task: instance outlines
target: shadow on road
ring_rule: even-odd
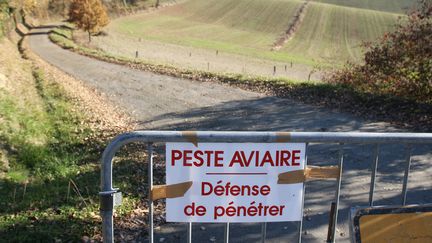
[[[168,113],[156,116],[151,119],[138,121],[139,127],[144,129],[161,130],[221,130],[231,131],[235,130],[244,131],[250,130],[251,131],[362,131],[366,132],[377,131],[395,131],[395,129],[387,127],[384,123],[371,121],[367,122],[353,116],[315,106],[304,105],[290,100],[273,97],[262,97],[262,98],[224,102],[216,105],[191,109],[183,112],[176,112]]]
[[[363,121],[355,117],[317,107],[295,104],[288,100],[271,97],[266,97],[257,99],[226,102],[213,106],[191,109],[184,112],[170,113],[157,116],[150,120],[143,120],[138,124],[142,127],[157,130],[247,130],[260,131],[264,130],[279,131],[343,131],[384,132],[397,131],[378,121]],[[345,158],[341,194],[337,233],[337,240],[343,242],[349,240],[348,221],[348,212],[352,206],[368,206],[371,171],[371,166],[374,159],[374,153],[375,145],[347,144],[342,146]],[[387,144],[381,146],[375,191],[374,205],[397,205],[401,203],[401,192],[407,151],[405,145],[395,144]],[[326,239],[328,219],[331,204],[334,200],[336,185],[335,180],[327,181],[312,181],[306,183],[305,210],[303,238],[307,242],[322,242]],[[412,163],[409,183],[408,204],[432,203],[431,184],[428,180],[432,174],[430,163],[432,146],[428,145],[414,146],[412,153]],[[309,165],[338,165],[338,154],[341,146],[337,144],[311,144],[309,148],[308,161]],[[295,222],[286,222],[282,223],[268,223],[267,242],[291,242],[296,241],[299,224]],[[232,242],[260,242],[261,224],[232,224],[230,232]],[[164,238],[165,242],[186,241],[186,224],[165,224],[155,231],[156,239]],[[223,226],[219,224],[194,224],[194,239],[198,242],[209,242],[211,237],[216,236],[216,243],[223,238]],[[158,150],[164,161],[163,145]]]

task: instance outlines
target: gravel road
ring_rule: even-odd
[[[48,28],[41,28],[33,31],[29,41],[32,50],[47,61],[67,73],[81,80],[105,95],[139,122],[139,127],[143,129],[174,130],[258,130],[285,131],[335,131],[390,132],[398,130],[385,123],[366,120],[329,109],[302,104],[286,99],[277,98],[214,83],[205,83],[170,77],[137,70],[88,58],[60,48],[49,41],[46,34]],[[370,176],[370,165],[373,160],[373,147],[369,145],[346,145],[344,148],[346,153],[339,219],[337,230],[338,241],[348,241],[348,211],[351,206],[367,205]],[[335,181],[316,181],[306,183],[304,234],[304,242],[323,242],[327,234],[328,212],[334,195]],[[382,147],[376,189],[376,204],[396,205],[400,202],[401,183],[404,169],[404,148],[399,145],[386,145]],[[413,163],[411,168],[408,203],[432,202],[432,182],[429,178],[432,174],[432,168],[425,163],[431,160],[431,146],[415,146],[413,153]],[[310,145],[309,164],[320,165],[337,164],[338,145]],[[297,223],[275,223],[268,226],[267,242],[290,242],[296,240]],[[232,242],[259,242],[260,224],[232,224],[231,231]],[[224,235],[221,225],[209,224],[203,229],[199,226],[194,227],[194,241],[199,242],[219,242]],[[163,242],[176,242],[184,240],[186,226],[179,224],[170,224],[161,226],[156,232],[156,239],[164,238]]]

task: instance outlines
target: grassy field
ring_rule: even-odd
[[[405,13],[405,11],[409,9],[415,1],[411,0],[312,0],[312,1],[332,4],[344,6],[357,8],[361,8],[382,11],[400,13]]]
[[[191,0],[154,12],[127,17],[114,20],[109,28],[109,32],[127,34],[133,40],[140,39],[149,40],[180,45],[221,51],[282,62],[288,62],[292,61],[308,65],[334,63],[341,64],[348,60],[358,62],[361,52],[360,44],[364,41],[370,41],[375,39],[392,28],[399,15],[394,13],[371,10],[365,8],[383,9],[387,5],[389,10],[402,9],[406,2],[401,0],[391,4],[386,1],[357,1],[360,8],[343,7],[339,5],[311,2],[307,8],[305,17],[293,39],[280,51],[270,51],[273,44],[286,30],[303,1],[291,0],[271,0],[267,1],[257,0],[241,0],[237,1],[225,0]]]

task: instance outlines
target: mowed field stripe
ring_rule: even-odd
[[[391,13],[369,10],[344,7],[334,5],[311,2],[309,6],[302,24],[293,39],[289,41],[281,51],[297,56],[316,60],[322,62],[358,61],[360,59],[362,52],[361,44],[365,41],[371,41],[375,40],[387,31],[391,30],[400,15]]]

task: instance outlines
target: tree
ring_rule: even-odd
[[[109,19],[105,8],[100,0],[72,0],[69,11],[69,21],[75,24],[79,28],[87,32],[89,38],[89,42],[91,42],[91,35],[100,32],[101,28],[105,26],[109,23]]]
[[[16,1],[11,1],[9,2],[9,6],[17,10],[21,17],[20,21],[21,21],[24,23],[26,23],[26,17],[29,15],[34,14],[36,9],[39,7],[40,3],[39,3],[35,0],[14,0]],[[17,22],[16,15],[14,17]],[[8,3],[8,1],[5,1],[5,3]]]

